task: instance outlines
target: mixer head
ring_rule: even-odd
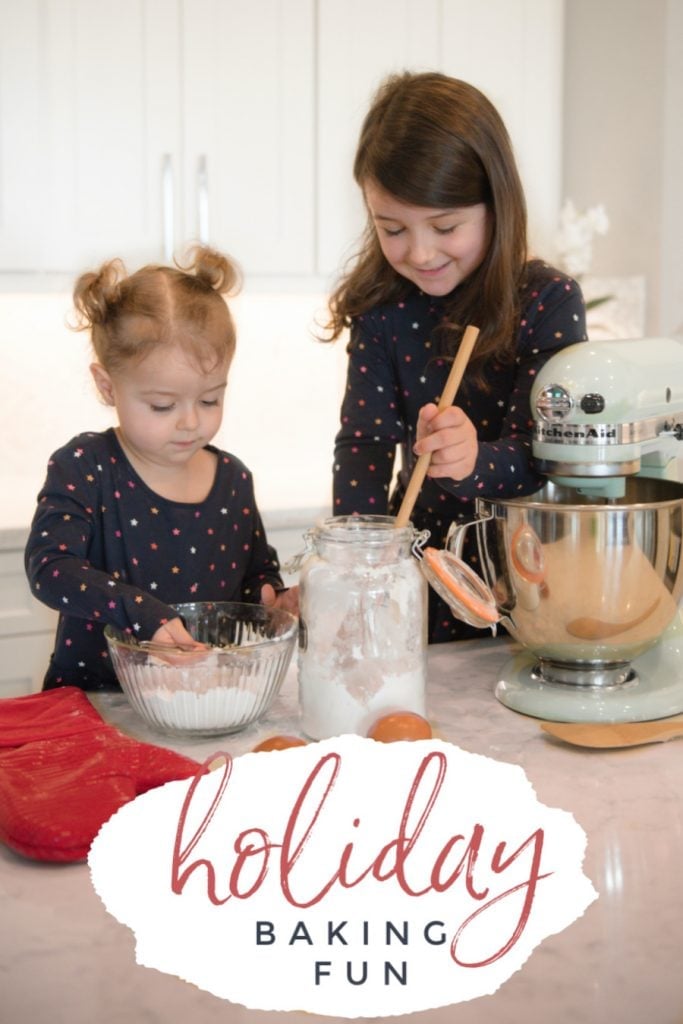
[[[538,374],[531,393],[531,408],[535,420],[533,452],[537,467],[555,481],[589,494],[611,498],[623,495],[625,477],[638,473],[649,476],[675,478],[677,457],[683,456],[683,341],[665,337],[579,343],[569,346],[550,358]]]

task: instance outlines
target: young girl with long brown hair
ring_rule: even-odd
[[[430,470],[412,515],[416,528],[431,530],[431,545],[443,546],[450,523],[469,514],[475,497],[510,497],[532,492],[542,484],[532,465],[529,391],[540,366],[559,348],[586,339],[585,308],[578,283],[528,253],[525,200],[508,133],[496,109],[480,91],[465,82],[432,72],[392,75],[380,87],[362,125],[353,174],[363,192],[368,218],[360,252],[329,301],[331,338],[350,328],[348,375],[335,449],[333,507],[335,514],[397,512],[417,455],[432,452]],[[479,327],[479,338],[456,404],[439,414],[436,406],[467,324]],[[437,642],[477,635],[430,592],[430,641]],[[396,483],[390,492],[396,448],[403,454]],[[465,555],[476,564],[476,552],[466,549]]]

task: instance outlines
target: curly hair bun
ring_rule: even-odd
[[[233,294],[240,289],[240,273],[236,264],[228,257],[210,247],[203,245],[198,245],[191,250],[188,257],[190,263],[178,267],[187,273],[193,273],[199,283],[221,294]]]
[[[179,341],[201,361],[207,352],[218,362],[230,356],[235,346],[235,327],[225,298],[238,290],[240,280],[237,265],[228,257],[205,245],[197,245],[188,253],[186,265],[148,264],[128,277],[124,263],[118,258],[104,263],[98,270],[84,273],[77,280],[73,294],[77,323],[72,325],[75,330],[90,329],[92,346],[98,362],[110,373],[130,360],[140,360],[157,345]]]
[[[119,302],[121,282],[126,278],[126,268],[119,258],[104,263],[97,271],[91,271],[81,274],[74,285],[73,300],[82,329],[94,325],[105,323],[112,309]]]

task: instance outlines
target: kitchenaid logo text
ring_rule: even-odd
[[[305,909],[321,904],[335,886],[347,891],[372,880],[379,885],[393,884],[410,897],[423,897],[429,893],[445,893],[460,882],[473,909],[460,921],[454,923],[450,947],[451,960],[463,967],[485,967],[507,953],[516,944],[531,914],[538,882],[550,873],[540,873],[544,831],[536,829],[511,851],[506,840],[496,841],[488,865],[484,848],[486,829],[478,822],[467,833],[450,834],[440,846],[425,840],[431,816],[439,814],[437,804],[448,770],[447,758],[439,751],[423,757],[409,791],[400,817],[386,842],[376,851],[357,839],[346,840],[323,869],[324,883],[312,884],[312,866],[306,854],[322,814],[342,771],[342,755],[332,752],[322,757],[307,777],[293,803],[281,841],[272,841],[263,825],[255,824],[233,836],[226,836],[225,848],[232,850],[226,861],[218,865],[203,857],[191,859],[192,852],[210,825],[227,789],[233,762],[227,753],[215,793],[194,831],[187,835],[187,816],[203,771],[192,782],[181,813],[174,845],[171,888],[180,896],[190,876],[200,868],[206,884],[205,894],[212,905],[221,907],[234,899],[247,900],[261,887],[272,867],[276,875],[281,895],[290,906]],[[494,928],[489,936],[495,945],[472,962],[459,953],[473,922],[480,923],[488,910],[514,897],[515,923],[511,935],[501,937]],[[257,945],[275,942],[274,922],[258,921],[256,927]],[[304,922],[299,920],[287,940],[291,944],[311,937]],[[335,840],[344,828],[362,830],[362,816],[354,814],[350,822],[335,822]],[[496,884],[507,874],[515,877],[507,889]],[[321,979],[320,963],[313,964],[316,985]],[[322,869],[316,854],[316,876]],[[451,817],[441,808],[442,820]]]
[[[589,443],[603,443],[616,442],[618,438],[617,426],[603,425],[598,425],[590,427],[584,427],[576,425],[547,425],[539,423],[536,426],[536,440],[551,442],[563,442],[568,440],[576,442]]]
[[[346,735],[281,751],[212,756],[191,779],[169,783],[126,804],[102,828],[88,856],[93,884],[110,913],[136,933],[136,962],[178,976],[230,1002],[265,1011],[302,1011],[338,1017],[384,1017],[446,1006],[494,992],[521,967],[540,941],[570,925],[597,896],[581,869],[587,838],[569,813],[542,805],[521,768],[468,752],[439,740],[387,743]]]

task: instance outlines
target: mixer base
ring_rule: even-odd
[[[683,712],[683,621],[680,616],[654,648],[633,662],[633,677],[615,685],[583,685],[549,682],[540,678],[537,671],[539,660],[525,648],[504,664],[495,689],[496,698],[508,708],[529,716],[555,722],[629,722],[659,719]]]

